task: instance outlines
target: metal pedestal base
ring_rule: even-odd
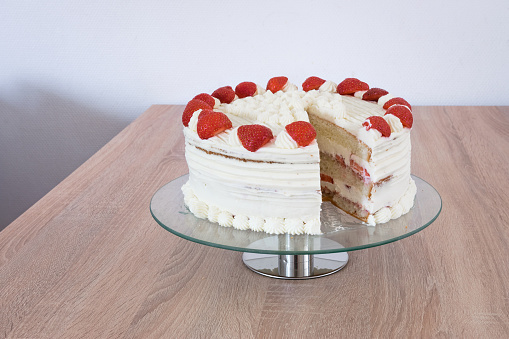
[[[269,277],[281,279],[308,279],[326,276],[334,273],[342,269],[348,263],[348,252],[342,252],[327,254],[305,255],[275,255],[251,253],[244,252],[243,255],[243,262],[248,268],[257,273]]]

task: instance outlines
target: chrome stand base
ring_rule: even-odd
[[[317,278],[332,274],[342,269],[348,263],[348,252],[342,252],[327,254],[305,255],[275,255],[251,253],[244,252],[243,255],[243,262],[248,268],[257,273],[269,277],[281,279],[293,279],[297,280]]]

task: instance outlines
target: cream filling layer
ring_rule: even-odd
[[[376,185],[372,188],[370,197],[363,195],[355,186],[348,187],[342,182],[336,179],[335,179],[333,183],[322,181],[321,185],[334,192],[338,193],[343,197],[361,206],[362,209],[372,214],[384,207],[391,206],[398,202],[401,197],[406,191],[408,188],[410,178],[406,177],[399,177],[397,178],[392,178],[378,186]]]
[[[336,184],[337,183],[322,182],[321,185],[347,199],[355,203],[360,205],[362,210],[366,210],[371,214],[368,218],[367,225],[374,225],[398,218],[402,215],[408,212],[413,205],[416,191],[415,182],[410,178],[402,178],[393,182],[389,181],[380,187],[378,187],[376,192],[372,191],[371,199],[359,193],[359,191],[353,187],[349,189],[345,187],[342,183]]]
[[[375,183],[389,176],[397,177],[402,176],[409,177],[411,160],[410,158],[411,150],[410,134],[407,128],[399,136],[378,145],[372,149],[372,154],[369,161],[362,159],[351,153],[349,149],[334,143],[326,137],[317,136],[320,151],[328,154],[334,157],[338,155],[344,159],[347,166],[349,165],[351,160],[355,161],[359,165],[366,169],[370,176],[370,180]]]

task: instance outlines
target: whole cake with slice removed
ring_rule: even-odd
[[[301,91],[285,77],[275,77],[263,88],[251,82],[240,83],[234,88],[227,86],[219,88],[210,95],[205,93],[199,94],[188,103],[182,115],[185,139],[185,154],[189,169],[189,180],[182,188],[185,203],[194,215],[228,227],[278,234],[320,234],[320,213],[322,200],[329,200],[338,207],[369,225],[386,222],[408,212],[413,205],[416,187],[410,175],[411,151],[410,132],[414,121],[410,104],[402,98],[393,96],[383,89],[370,87],[358,79],[348,78],[338,84],[315,77],[306,78]]]

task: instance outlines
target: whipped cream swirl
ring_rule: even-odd
[[[404,127],[403,126],[399,118],[395,116],[392,114],[388,114],[384,116],[384,118],[387,122],[391,128],[391,132],[398,132],[402,131]]]
[[[228,144],[232,146],[241,147],[242,145],[240,138],[238,136],[238,127],[236,127],[229,133],[228,142]]]
[[[249,218],[249,225],[250,229],[254,231],[259,232],[264,230],[265,222],[265,221],[262,217],[254,216]]]
[[[286,130],[287,129],[283,129],[277,136],[275,142],[276,147],[286,149],[294,149],[299,147],[299,146],[295,140],[290,136]]]
[[[326,82],[322,84],[319,88],[319,91],[322,92],[327,92],[336,93],[337,89],[337,84],[331,81],[326,81]]]

